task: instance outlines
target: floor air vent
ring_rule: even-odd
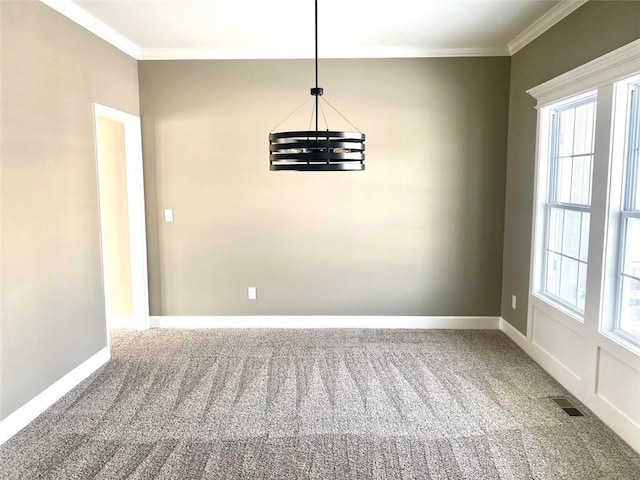
[[[582,412],[577,408],[573,404],[570,400],[565,397],[557,397],[551,399],[570,416],[583,416]]]

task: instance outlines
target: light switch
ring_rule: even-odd
[[[173,210],[171,209],[164,209],[164,218],[165,222],[173,222]]]

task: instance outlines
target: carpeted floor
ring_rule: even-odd
[[[499,331],[397,330],[153,330],[145,332],[117,331],[112,338],[112,360],[0,448],[0,479],[118,479],[122,478],[243,479],[640,479],[640,457],[579,403],[585,417],[568,417],[550,398],[568,394]]]

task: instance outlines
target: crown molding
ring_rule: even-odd
[[[218,49],[180,48],[142,48],[137,59],[142,60],[218,60],[241,59],[313,59],[308,48],[274,49],[252,49],[248,48],[240,49],[222,48]],[[418,58],[441,57],[469,57],[510,56],[506,47],[477,48],[444,48],[438,49],[419,47],[399,47],[378,47],[334,50],[328,49],[320,53],[320,58],[331,58],[335,59],[346,58]]]
[[[140,54],[140,47],[74,3],[70,0],[39,0],[44,4],[56,11],[112,45],[133,58],[138,59]]]
[[[514,54],[548,30],[588,1],[589,0],[561,0],[560,2],[528,27],[508,43],[507,47],[510,55]]]
[[[223,60],[234,59],[306,59],[313,58],[307,49],[296,48],[276,49],[243,49],[225,48],[213,49],[191,48],[142,48],[77,5],[70,0],[39,0],[44,4],[55,10],[130,56],[138,60]],[[499,46],[479,48],[434,48],[410,46],[377,47],[327,50],[321,53],[321,58],[420,58],[509,56],[515,53],[588,1],[589,0],[561,0],[559,3],[523,31],[504,47]]]
[[[640,65],[640,38],[617,49],[526,91],[537,100],[537,109],[559,101],[568,97],[615,82],[637,73]]]

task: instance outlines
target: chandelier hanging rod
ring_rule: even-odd
[[[315,41],[315,89],[312,89],[311,94],[315,96],[315,130],[318,131],[318,118],[319,96],[323,94],[323,90],[319,87],[318,60],[318,4],[317,0],[314,0],[314,11]]]
[[[320,108],[319,97],[323,95],[323,88],[319,87],[318,23],[318,0],[314,0],[315,85],[310,91],[311,95],[315,97],[315,107],[311,117],[315,116],[315,130],[302,130],[273,133],[269,134],[270,150],[270,170],[274,171],[283,170],[306,171],[343,171],[364,170],[365,133],[359,132],[351,132],[330,130],[325,117],[327,129],[323,131],[319,131],[319,122]],[[323,98],[326,103],[351,125],[356,127],[331,104]],[[303,104],[281,122],[278,126],[290,117],[301,108]]]

